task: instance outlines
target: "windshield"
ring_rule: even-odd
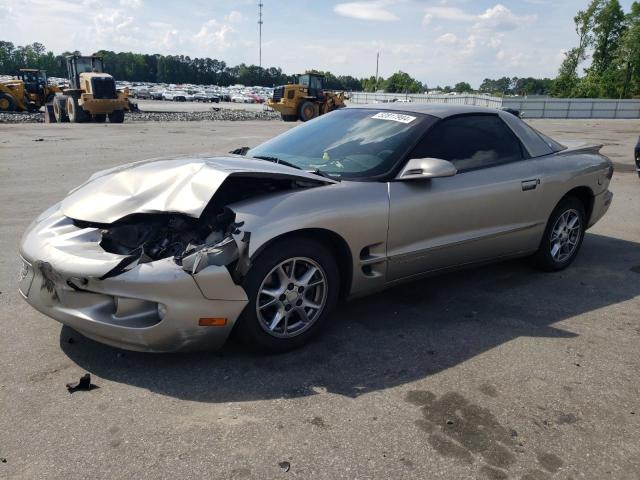
[[[103,71],[102,60],[94,58],[88,57],[80,57],[76,59],[77,71],[79,73],[91,72],[94,71],[101,72]]]
[[[374,109],[342,109],[322,116],[314,120],[292,129],[259,146],[248,151],[246,156],[279,159],[307,171],[319,171],[335,176],[349,178],[368,178],[378,176],[388,172],[393,166],[412,145],[426,126],[424,122],[433,123],[434,117],[413,113],[382,111]]]

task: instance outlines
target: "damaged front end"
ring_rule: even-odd
[[[234,223],[235,214],[227,208],[223,208],[220,213],[197,219],[185,215],[175,214],[133,214],[109,225],[99,225],[81,221],[73,221],[80,228],[92,227],[101,229],[100,247],[107,252],[125,256],[120,263],[103,275],[101,279],[114,277],[141,264],[152,262],[166,258],[171,258],[187,272],[194,275],[210,265],[227,266],[237,284],[248,268],[249,264],[248,259],[244,258],[239,262],[241,255],[246,254],[250,233],[239,230],[243,223]]]
[[[103,278],[113,277],[138,265],[171,257],[188,272],[196,274],[209,265],[232,266],[229,270],[238,284],[250,265],[246,255],[250,234],[241,230],[242,224],[235,221],[235,215],[227,206],[254,197],[331,184],[335,181],[284,166],[250,158],[224,157],[209,159],[179,159],[144,162],[95,174],[90,181],[72,192],[61,204],[61,210],[80,228],[91,227],[101,229],[100,245],[106,252],[126,256],[117,266],[107,272]]]
[[[230,205],[246,199],[289,192],[330,183],[303,173],[277,172],[269,165],[257,172],[247,168],[261,162],[235,159],[203,160],[178,160],[191,175],[187,175],[173,163],[167,168],[177,175],[171,183],[163,167],[155,177],[153,164],[147,163],[132,167],[133,172],[123,168],[101,175],[74,191],[62,202],[43,213],[29,228],[22,239],[20,251],[23,261],[19,288],[26,300],[36,309],[98,341],[123,348],[146,351],[169,351],[198,349],[204,346],[215,348],[224,342],[248,300],[241,283],[250,266],[249,249],[251,233],[244,230]],[[223,326],[203,328],[198,321],[213,318],[224,319]]]

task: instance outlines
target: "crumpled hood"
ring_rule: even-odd
[[[243,157],[181,157],[169,159],[161,159],[132,163],[96,173],[85,183],[72,191],[61,203],[61,211],[65,216],[78,220],[108,224],[133,213],[180,213],[194,217],[199,217],[214,194],[229,176],[285,178],[295,179],[322,184],[336,183],[334,181],[300,170],[267,161]]]

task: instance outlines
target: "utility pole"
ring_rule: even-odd
[[[259,28],[259,67],[261,71],[261,50],[262,28],[263,22],[262,17],[262,13],[263,3],[261,0],[258,2],[259,10],[259,18],[258,22]]]
[[[377,52],[376,61],[376,69],[374,87],[374,93],[377,92],[378,86],[378,78],[379,60],[379,51]]]

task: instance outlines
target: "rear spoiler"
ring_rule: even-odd
[[[599,153],[602,148],[603,148],[604,144],[595,144],[577,141],[562,141],[563,145],[567,147],[566,149],[560,152],[556,152],[559,154],[578,153]]]

